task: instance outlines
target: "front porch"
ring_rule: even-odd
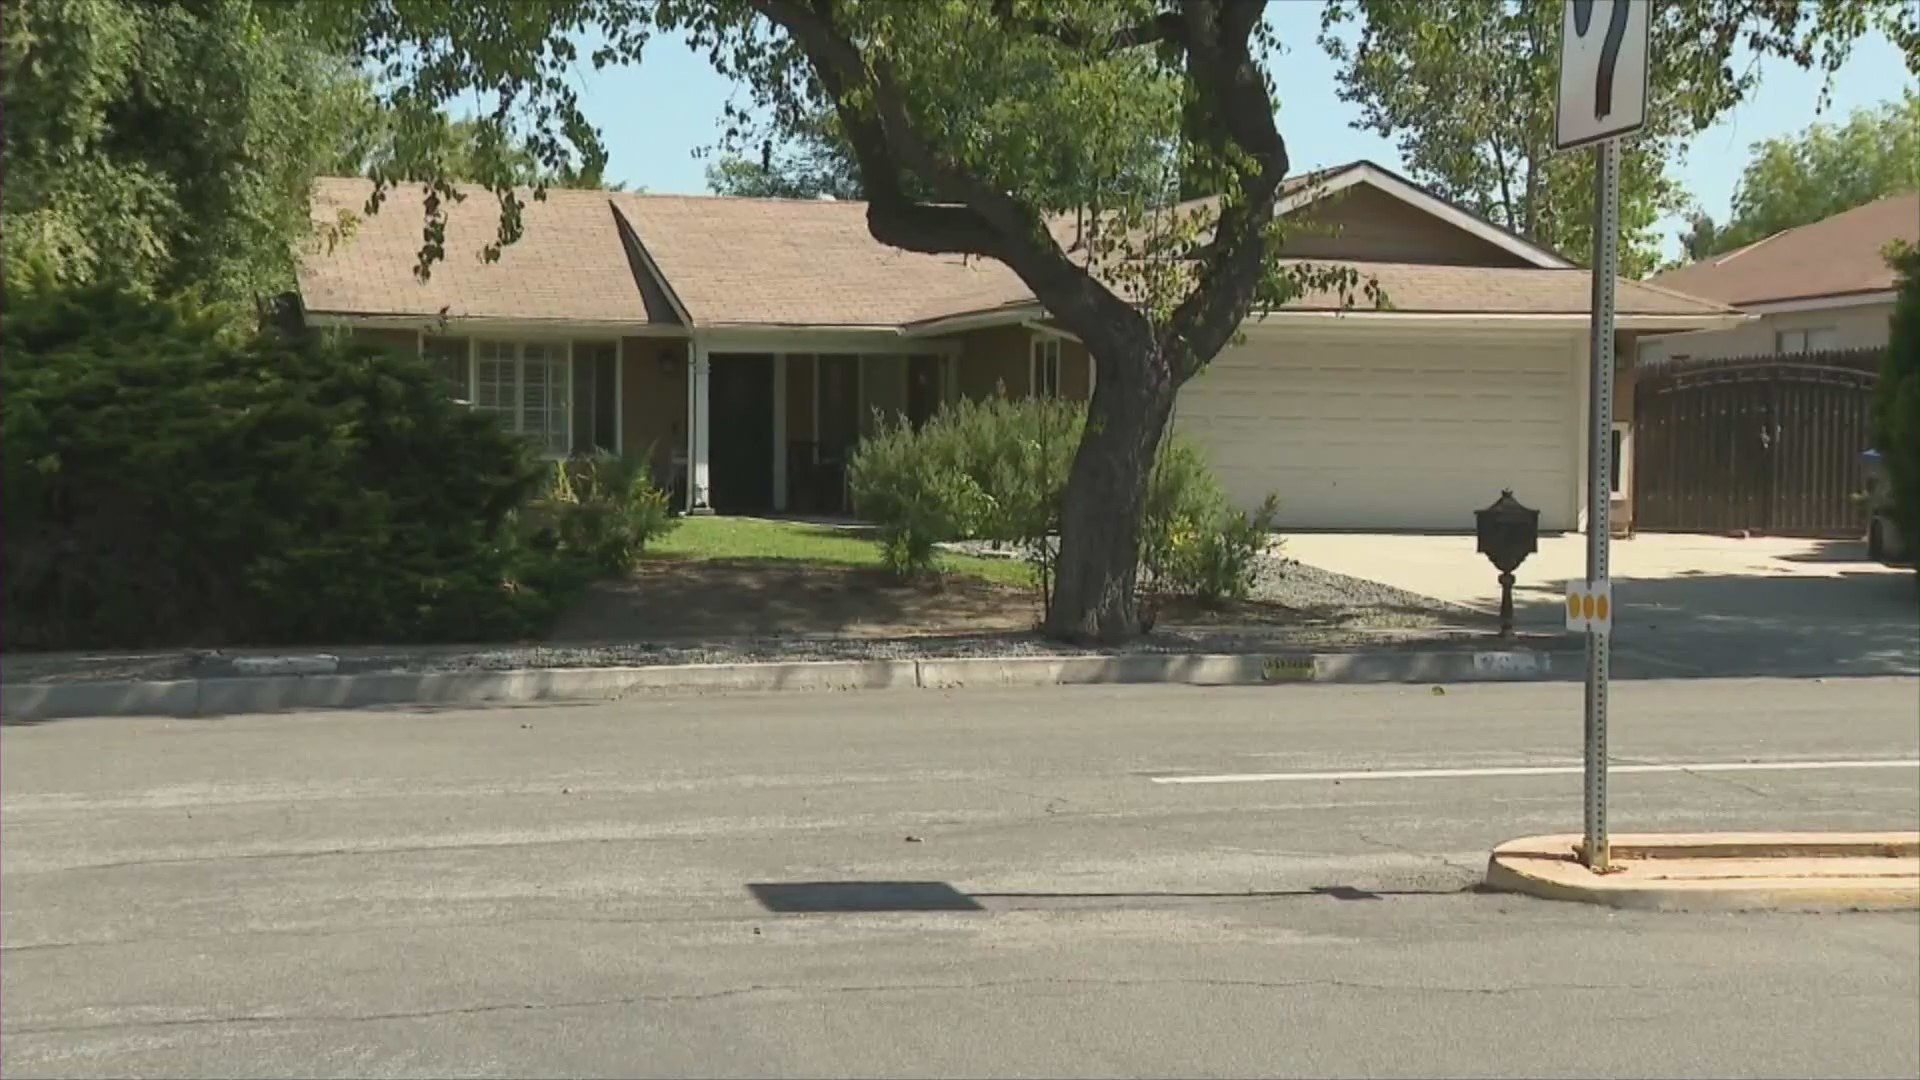
[[[963,395],[980,399],[999,391],[1020,397],[1033,392],[1085,398],[1091,387],[1091,369],[1077,343],[1043,330],[1013,328],[1015,332],[981,332],[907,343],[891,333],[870,341],[820,334],[792,335],[791,344],[814,344],[809,350],[747,347],[755,343],[697,339],[688,347],[692,379],[685,385],[687,416],[685,508],[690,512],[736,514],[787,513],[839,515],[851,512],[846,471],[854,448],[883,417],[899,417],[917,426]]]
[[[902,416],[915,425],[924,422],[957,393],[955,356],[951,353],[812,353],[696,352],[691,402],[693,431],[691,510],[741,514],[787,511],[833,515],[849,511],[845,471],[854,447],[882,417]]]
[[[635,335],[630,328],[442,323],[428,327],[361,320],[347,325],[356,338],[369,344],[417,351],[439,367],[453,395],[525,436],[551,458],[602,452],[646,455],[653,480],[687,513],[844,515],[850,512],[846,472],[853,450],[882,417],[902,417],[917,426],[960,397],[1051,395],[1083,400],[1091,394],[1094,368],[1080,343],[1042,325],[1005,325],[918,339],[890,332],[799,329],[781,332],[702,330]]]

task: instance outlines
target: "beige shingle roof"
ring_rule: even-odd
[[[955,255],[929,255],[894,249],[873,239],[867,228],[865,203],[616,193],[612,200],[696,326],[757,325],[892,327],[949,313],[993,307],[1031,295],[1019,278],[1001,263]]]
[[[422,240],[424,195],[420,184],[405,183],[392,190],[377,215],[365,216],[362,209],[373,186],[369,180],[328,178],[317,181],[311,214],[318,224],[333,224],[341,209],[360,217],[350,237],[333,249],[308,255],[298,278],[303,302],[309,312],[367,315],[436,315],[444,310],[449,317],[646,323],[672,317],[658,308],[650,315],[638,275],[629,260],[605,191],[549,190],[545,201],[532,201],[531,192],[522,192],[524,235],[492,264],[481,261],[481,250],[497,236],[499,199],[483,187],[463,186],[466,198],[450,207],[445,259],[433,266],[430,281],[421,284],[413,273]]]
[[[421,240],[421,194],[417,185],[404,185],[335,252],[310,256],[300,278],[308,311],[369,315],[433,315],[444,309],[453,317],[645,323],[676,321],[665,299],[622,235],[622,220],[696,326],[895,327],[1033,302],[1032,294],[1011,270],[992,260],[908,253],[879,243],[867,231],[864,203],[551,190],[546,201],[527,203],[525,236],[494,264],[481,263],[478,252],[496,234],[496,198],[479,187],[451,211],[446,257],[423,286],[411,274]],[[1434,313],[1576,314],[1586,312],[1590,285],[1587,271],[1372,263],[1356,267],[1379,280],[1394,311]],[[1724,306],[1648,285],[1622,281],[1618,309],[1625,314],[1725,315]],[[315,218],[329,222],[340,207],[358,212],[371,186],[365,180],[322,180],[315,193]],[[1325,296],[1301,298],[1293,308],[1329,310],[1337,301]]]
[[[1920,242],[1920,194],[1893,195],[1802,227],[1786,230],[1736,250],[1659,275],[1652,282],[1665,287],[1735,305],[1753,304],[1881,291],[1893,288],[1894,275],[1880,252],[1890,241]]]

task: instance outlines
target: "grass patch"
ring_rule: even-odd
[[[869,528],[841,528],[804,523],[733,517],[699,516],[682,518],[678,527],[648,545],[649,556],[707,560],[781,560],[860,567],[880,567],[880,552]],[[942,553],[939,557],[940,569],[1001,584],[1024,586],[1031,583],[1031,570],[1019,559],[992,559]]]

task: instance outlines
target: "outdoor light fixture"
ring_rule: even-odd
[[[1529,555],[1537,551],[1539,511],[1526,507],[1517,500],[1509,487],[1490,507],[1475,511],[1478,552],[1485,555],[1500,572],[1498,579],[1501,585],[1500,636],[1512,637],[1514,619],[1513,596],[1514,572]]]

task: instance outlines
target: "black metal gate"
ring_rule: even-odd
[[[1634,527],[1645,530],[1719,533],[1740,531],[1799,536],[1857,536],[1865,533],[1866,515],[1856,496],[1866,486],[1860,454],[1871,446],[1871,401],[1880,353],[1864,351],[1767,357],[1641,371],[1635,388]]]

